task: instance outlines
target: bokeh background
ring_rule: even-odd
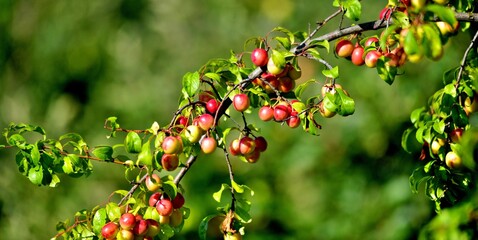
[[[238,0],[234,1],[212,0],[170,0],[56,1],[0,0],[0,128],[6,127],[11,122],[24,122],[43,126],[52,138],[67,132],[81,133],[91,146],[112,143],[103,127],[104,119],[116,115],[124,128],[146,129],[155,121],[163,125],[168,123],[177,106],[183,73],[197,70],[211,58],[228,57],[231,49],[236,52],[251,51],[243,46],[249,37],[264,36],[274,27],[281,26],[295,31],[313,29],[316,22],[333,13],[332,1],[300,0]],[[325,58],[333,65],[340,64],[340,82],[356,100],[356,114],[345,118],[337,117],[321,121],[323,128],[319,137],[310,136],[299,129],[290,129],[280,124],[256,122],[269,142],[269,148],[253,166],[233,159],[237,182],[249,185],[255,192],[252,208],[253,222],[247,226],[245,239],[414,239],[420,228],[434,215],[433,206],[423,195],[411,193],[407,178],[418,163],[417,158],[406,153],[400,148],[401,134],[409,124],[409,115],[412,110],[425,104],[429,96],[440,87],[442,72],[457,65],[467,44],[461,44],[470,37],[463,34],[447,43],[445,56],[439,62],[423,61],[416,65],[407,64],[391,87],[381,80],[374,69],[354,66],[349,62],[330,55]],[[0,239],[48,239],[56,234],[55,227],[56,222],[72,218],[76,211],[104,204],[112,191],[121,188],[128,189],[123,169],[102,163],[94,163],[94,173],[87,178],[73,179],[64,177],[58,188],[36,187],[17,171],[12,150],[1,150],[0,157]],[[220,188],[221,183],[228,181],[227,168],[219,152],[215,155],[200,158],[183,180],[187,205],[192,211],[183,233],[173,239],[197,239],[198,225],[202,218],[214,212],[217,206],[211,195]],[[375,20],[386,1],[363,1],[363,21]],[[323,67],[312,62],[303,62],[304,78],[324,80],[320,73]],[[338,21],[332,21],[319,34],[338,28]],[[345,20],[344,26],[350,25],[351,21]]]

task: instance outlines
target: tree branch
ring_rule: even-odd
[[[178,186],[180,182],[184,176],[197,159],[197,155],[191,155],[186,162],[185,165],[176,176],[174,180],[175,185]]]
[[[469,53],[476,43],[476,42],[478,38],[478,31],[477,31],[474,36],[465,52],[461,62],[459,71],[457,77],[457,81],[455,87],[457,89],[461,80],[463,72],[465,67],[466,61],[466,59]]]

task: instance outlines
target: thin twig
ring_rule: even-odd
[[[465,67],[466,61],[466,59],[469,53],[476,43],[476,41],[478,37],[478,31],[477,31],[474,36],[465,52],[463,57],[461,61],[460,68],[457,77],[457,81],[455,85],[455,89],[457,89],[461,80],[463,72]]]
[[[312,37],[329,21],[338,15],[342,12],[343,12],[342,8],[339,8],[339,9],[321,22],[318,22],[317,25],[318,25],[314,30],[312,33],[310,33],[308,37],[297,46],[295,50],[291,51],[295,53],[295,54],[299,54],[303,49]]]
[[[133,186],[125,196],[120,200],[118,204],[119,206],[123,204],[136,190],[146,179],[148,175],[149,174],[145,174],[138,182],[135,182]]]

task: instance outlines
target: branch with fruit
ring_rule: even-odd
[[[220,206],[218,212],[205,217],[199,227],[200,238],[205,240],[207,228],[218,227],[226,239],[240,239],[244,233],[244,226],[252,221],[249,211],[252,203],[249,199],[254,193],[250,188],[235,181],[231,156],[248,163],[257,163],[262,153],[267,150],[267,141],[250,121],[251,114],[257,114],[260,120],[303,130],[313,135],[319,135],[322,120],[338,115],[347,116],[354,114],[355,102],[343,86],[339,84],[339,67],[330,65],[323,55],[333,50],[336,57],[349,60],[355,65],[376,68],[379,76],[389,84],[393,83],[401,67],[407,62],[416,63],[425,57],[437,61],[444,53],[444,45],[461,27],[465,30],[469,23],[478,21],[478,14],[472,12],[475,1],[467,0],[466,4],[444,1],[427,2],[423,0],[402,1],[390,1],[380,14],[379,20],[342,28],[342,20],[338,30],[316,37],[323,26],[339,16],[358,21],[361,14],[361,4],[359,0],[342,1],[336,0],[333,4],[339,9],[320,22],[312,32],[294,32],[278,26],[265,36],[246,41],[246,46],[251,46],[250,61],[246,57],[250,52],[234,53],[227,59],[213,59],[197,71],[185,74],[182,80],[182,94],[178,108],[168,125],[162,127],[155,121],[149,129],[131,130],[122,128],[115,117],[107,118],[105,128],[110,131],[110,137],[125,135],[122,145],[90,147],[79,134],[70,133],[60,136],[58,140],[47,138],[45,130],[40,127],[26,124],[12,124],[2,132],[9,146],[0,145],[3,148],[18,148],[16,159],[20,172],[34,184],[55,187],[60,181],[59,175],[78,177],[91,174],[93,169],[92,161],[125,165],[125,175],[132,185],[129,190],[116,190],[108,203],[88,211],[77,212],[73,226],[63,221],[57,225],[58,237],[75,239],[101,236],[106,239],[169,239],[180,232],[191,210],[185,206],[185,193],[181,186],[181,180],[200,157],[214,153],[218,147],[222,149],[230,178],[213,196]],[[413,126],[404,133],[402,143],[404,149],[413,153],[418,142],[421,146],[421,157],[426,163],[413,172],[409,182],[416,191],[421,182],[427,182],[427,195],[437,203],[437,209],[457,204],[469,190],[474,182],[473,173],[476,169],[473,157],[464,158],[463,165],[460,156],[469,156],[469,151],[460,139],[464,132],[471,127],[468,118],[477,108],[476,77],[478,57],[470,51],[477,48],[475,34],[460,66],[446,73],[444,87],[431,97],[429,109],[421,108],[411,114]],[[312,79],[297,83],[302,74],[298,58],[312,59],[324,65],[322,80]],[[383,29],[380,35],[365,36],[366,31]],[[29,143],[31,133],[40,134],[39,140]],[[318,86],[319,92],[307,95],[305,91]],[[211,226],[212,219],[221,219],[221,226]],[[230,199],[223,197],[224,191],[230,191]],[[330,41],[338,39],[331,50]],[[119,201],[111,200],[118,195]]]

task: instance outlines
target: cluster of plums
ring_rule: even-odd
[[[376,67],[378,59],[382,57],[386,64],[392,67],[398,67],[403,65],[407,61],[414,62],[418,62],[426,55],[433,60],[437,60],[441,58],[443,54],[443,50],[442,43],[434,44],[433,47],[423,45],[430,45],[435,37],[439,42],[441,37],[445,42],[447,36],[455,33],[459,26],[457,21],[455,27],[444,21],[435,21],[437,22],[412,25],[407,28],[397,28],[394,32],[382,32],[381,38],[386,38],[385,46],[379,46],[379,39],[374,36],[358,41],[354,44],[350,39],[342,39],[338,41],[335,46],[335,52],[337,56],[351,60],[353,64],[358,66],[365,65],[371,68]],[[394,11],[401,12],[407,16],[410,8],[414,11],[421,9],[427,4],[427,0],[401,0],[396,6],[392,5],[386,5],[379,14],[379,18],[384,21],[389,21]],[[434,0],[435,3],[443,5],[448,3],[448,0]],[[430,32],[437,34],[430,37]],[[407,47],[404,47],[406,42],[408,42]],[[382,35],[385,33],[389,35],[386,36]]]
[[[260,136],[255,138],[254,139],[248,136],[245,136],[241,138],[235,139],[231,142],[229,147],[230,153],[234,156],[244,156],[247,161],[253,163],[257,162],[260,156],[260,153],[265,151],[267,148],[267,142],[264,137]]]
[[[407,56],[403,48],[399,45],[391,50],[388,47],[386,51],[382,50],[379,45],[379,39],[376,37],[370,37],[363,41],[363,46],[358,40],[354,45],[350,39],[342,39],[338,41],[335,48],[335,52],[337,56],[351,60],[352,63],[357,66],[361,66],[365,64],[368,68],[373,68],[377,66],[378,59],[383,56],[386,63],[387,64],[392,67],[398,67],[403,65],[407,61]],[[393,37],[389,37],[389,42],[390,46],[395,45],[396,41],[395,36]]]
[[[114,222],[109,222],[105,224],[102,228],[101,233],[104,238],[110,240],[114,239],[121,240],[133,240],[137,239],[152,240],[155,236],[159,234],[160,230],[160,225],[157,220],[149,219],[145,219],[140,215],[135,215],[131,213],[125,213],[121,215],[118,223]]]
[[[292,66],[290,63],[286,63],[284,59],[280,57],[278,57],[275,62],[273,58],[269,58],[268,53],[265,49],[261,48],[257,48],[252,51],[251,58],[252,62],[255,66],[263,68],[265,70],[260,77],[253,80],[253,84],[260,86],[268,93],[273,93],[276,91],[284,93],[287,93],[291,91],[295,88],[296,83],[295,81],[301,77],[301,72],[300,68]]]
[[[161,180],[157,174],[154,173],[147,176],[145,180],[145,186],[152,193],[147,204],[157,213],[153,214],[148,214],[153,218],[143,219],[143,215],[127,212],[123,213],[117,222],[108,222],[102,227],[101,234],[105,239],[130,240],[135,240],[139,239],[143,240],[152,239],[159,234],[162,225],[167,224],[173,227],[179,226],[183,221],[183,214],[181,210],[185,202],[185,200],[182,194],[178,192],[173,200],[171,198],[159,191],[162,185]]]

